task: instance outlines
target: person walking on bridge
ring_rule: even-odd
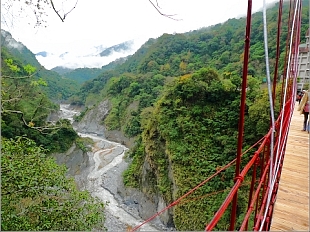
[[[304,89],[304,93],[300,103],[297,110],[300,111],[300,114],[304,114],[304,118],[303,127],[302,131],[306,131],[307,130],[309,134],[309,124],[308,120],[309,116],[310,100],[310,89],[307,90],[309,91],[305,91]]]

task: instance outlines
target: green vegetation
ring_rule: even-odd
[[[93,107],[101,101],[108,99],[111,105],[109,115],[102,121],[109,130],[121,130],[128,137],[133,137],[137,140],[130,154],[132,161],[129,167],[123,174],[125,185],[137,188],[152,196],[162,196],[167,204],[175,200],[235,158],[237,141],[244,40],[245,18],[231,19],[224,23],[188,33],[171,35],[166,34],[156,39],[150,39],[134,54],[113,69],[107,69],[92,80],[87,80],[76,94],[71,95],[75,87],[71,84],[69,93],[57,88],[58,99],[69,97],[71,103],[85,106],[85,111],[75,120],[79,120]],[[34,130],[35,126],[42,129],[46,126],[44,120],[51,111],[57,109],[40,90],[44,89],[49,93],[55,92],[58,85],[65,82],[61,79],[56,84],[42,75],[33,80],[7,79],[3,80],[4,90],[2,94],[4,111],[1,124],[2,126],[5,146],[3,151],[9,154],[11,150],[18,155],[29,150],[35,154],[47,153],[36,146],[42,145],[50,151],[64,151],[75,141],[82,150],[87,151],[87,143],[79,139],[67,120],[56,123],[57,130],[47,131]],[[253,14],[252,24],[247,97],[245,113],[244,142],[243,147],[247,148],[259,139],[267,132],[270,125],[268,94],[261,86],[266,79],[264,57],[262,12]],[[210,220],[224,199],[233,183],[234,168],[231,167],[195,192],[190,197],[173,208],[173,222],[178,230],[203,230],[206,222]],[[13,215],[15,225],[20,224],[30,229],[47,229],[46,225],[38,226],[37,208],[32,209],[49,197],[48,191],[61,189],[60,193],[67,193],[67,185],[58,185],[52,182],[43,193],[38,192],[38,196],[12,196],[12,206],[5,198],[5,203],[8,208],[4,223]],[[27,76],[39,67],[29,62],[31,66],[5,55],[3,61],[6,76]],[[278,5],[267,11],[270,51],[270,67],[274,66]],[[249,186],[246,178],[239,193],[237,227],[244,212]],[[280,51],[280,71],[284,65],[287,30],[287,18],[283,18]],[[228,230],[229,215],[228,211],[217,225],[217,230]],[[70,227],[72,220],[78,220],[79,215],[72,215],[64,211],[68,217],[69,229],[89,229],[94,227]],[[306,16],[302,21],[302,32],[303,36],[309,23]],[[86,221],[84,212],[78,205],[76,210],[83,215],[82,225]],[[23,135],[35,140],[35,145],[33,141],[16,138]],[[94,225],[102,219],[99,217],[91,216]],[[280,99],[275,100],[277,117]],[[251,157],[245,156],[242,160],[242,166]],[[6,155],[3,162],[10,162],[11,156]],[[99,212],[90,202],[90,209]],[[15,165],[8,175],[14,175]],[[283,10],[287,16],[288,3]],[[57,209],[59,201],[52,203]],[[56,227],[52,230],[64,230],[64,228]],[[10,229],[21,229],[21,227],[13,227]],[[57,197],[60,192],[53,192]],[[26,140],[30,147],[24,145]],[[54,213],[53,208],[47,212]],[[63,206],[60,210],[68,210]],[[87,73],[83,73],[84,80]],[[19,92],[23,97],[19,99]],[[39,210],[46,210],[45,206]],[[307,12],[306,6],[302,9]]]
[[[104,228],[104,206],[99,200],[94,198],[86,191],[78,191],[73,179],[67,179],[65,166],[58,166],[53,158],[48,155],[52,152],[66,152],[74,142],[84,151],[88,151],[87,141],[80,139],[68,120],[60,120],[55,123],[46,122],[48,117],[52,112],[59,110],[57,105],[51,102],[41,87],[49,88],[45,78],[36,78],[36,67],[22,62],[11,54],[8,50],[2,47],[1,58],[2,67],[1,90],[1,177],[1,231],[22,231],[26,230],[37,231],[53,230],[58,231],[74,231],[96,230]]]
[[[132,164],[124,174],[124,181],[126,185],[134,187],[141,187],[143,178],[148,178],[148,182],[151,186],[149,190],[154,193],[160,193],[168,203],[172,202],[200,183],[207,177],[214,173],[218,168],[223,166],[235,158],[238,131],[239,103],[240,95],[239,86],[234,85],[234,78],[223,80],[213,69],[202,69],[192,75],[185,75],[177,79],[165,90],[164,94],[157,102],[152,110],[148,109],[142,116],[142,134],[141,139],[131,153],[133,160]],[[224,173],[214,179],[191,195],[191,199],[200,198],[215,192],[220,193],[195,201],[191,201],[174,207],[174,222],[177,230],[203,230],[206,222],[210,220],[214,212],[221,204],[225,198],[227,191],[233,184],[234,168],[230,168]],[[254,102],[256,97],[246,103],[249,109],[246,113],[247,130],[252,132],[245,135],[245,145],[258,140],[269,127],[269,120],[257,116],[257,112],[262,113],[262,107],[268,108],[268,103],[266,97],[259,103]],[[248,81],[249,85],[248,95],[250,99],[259,93],[258,81],[249,75]],[[226,227],[225,221],[229,220],[226,214],[217,228],[223,231]],[[147,172],[147,177],[142,175],[147,171],[142,168],[145,160],[151,168]],[[248,197],[240,191],[240,198]],[[240,206],[240,211],[245,209],[246,205]],[[248,186],[244,186],[244,191],[248,190]],[[258,130],[254,130],[256,124]]]
[[[63,74],[61,75],[64,76],[64,77],[75,81],[80,85],[87,81],[92,79],[96,77],[103,72],[101,69],[97,68],[79,68]]]
[[[63,166],[58,166],[52,158],[45,155],[46,151],[42,147],[38,147],[34,142],[26,138],[20,137],[15,140],[2,139],[1,154],[1,177],[2,181],[1,188],[1,231],[23,231],[27,230],[34,231],[44,231],[48,230],[61,231],[82,231],[103,228],[104,216],[103,212],[104,208],[103,204],[98,199],[94,199],[87,191],[82,192],[77,190],[73,179],[66,178],[66,168]]]
[[[87,81],[95,78],[105,71],[113,70],[116,66],[123,63],[127,59],[125,58],[120,58],[114,61],[113,61],[106,65],[101,67],[102,68],[80,68],[72,70],[64,68],[58,67],[57,67],[53,69],[52,70],[57,72],[65,78],[73,80],[79,84],[83,84]]]
[[[176,77],[195,72],[201,68],[208,67],[214,68],[218,73],[224,77],[235,76],[241,77],[242,73],[244,38],[244,34],[246,23],[245,18],[239,19],[230,19],[224,23],[182,34],[165,34],[156,39],[149,39],[135,54],[131,56],[123,63],[117,66],[112,70],[104,72],[94,79],[85,83],[75,98],[80,104],[86,104],[87,98],[93,95],[102,96],[102,91],[110,78],[115,77],[119,77],[127,73],[136,76],[153,76],[160,74],[166,78],[171,77]],[[263,35],[262,12],[256,12],[252,17],[250,57],[248,73],[257,79],[263,81],[266,76],[264,53]],[[270,67],[274,67],[275,61],[276,45],[278,3],[272,8],[267,10],[268,35],[270,63]],[[288,30],[287,27],[287,17],[282,17],[282,31],[280,41],[280,70],[283,70],[286,42]],[[304,35],[308,27],[308,7],[306,3],[303,7],[304,17],[302,19],[301,35]],[[288,15],[289,4],[285,2],[283,10],[284,15]],[[302,42],[304,41],[304,36],[301,36]],[[103,98],[97,98],[98,101]]]
[[[85,137],[87,138],[79,137],[75,140],[76,145],[84,152],[88,152],[91,151],[91,147],[88,145],[93,145],[93,143],[94,143],[92,139]]]
[[[43,146],[51,152],[65,152],[72,144],[77,137],[76,133],[68,120],[60,120],[54,125],[45,121],[49,115],[49,114],[58,110],[58,106],[51,102],[41,89],[41,86],[47,86],[47,83],[42,79],[36,79],[32,76],[36,70],[33,66],[28,65],[24,65],[18,60],[13,57],[5,50],[4,50],[1,57],[2,61],[2,72],[3,76],[1,82],[2,86],[1,99],[2,110],[1,127],[1,135],[6,138],[13,138],[17,136],[24,136],[24,135],[33,140],[38,144]]]
[[[198,184],[217,170],[235,158],[238,133],[238,125],[242,69],[243,65],[244,32],[246,24],[245,18],[230,19],[225,23],[183,34],[165,34],[156,39],[150,39],[133,55],[115,69],[103,73],[93,80],[85,83],[76,97],[79,102],[86,105],[108,99],[113,107],[103,123],[111,130],[122,130],[127,137],[136,137],[136,144],[132,149],[130,155],[132,161],[129,167],[123,174],[125,185],[137,188],[152,196],[162,196],[167,204],[172,202]],[[262,12],[257,12],[252,17],[250,56],[247,82],[248,86],[245,116],[244,141],[244,150],[256,142],[268,131],[270,124],[268,93],[262,87],[266,79],[263,37]],[[173,208],[173,222],[178,230],[203,230],[205,223],[209,221],[225,198],[230,188],[233,184],[234,168],[230,168],[198,190],[188,199]],[[274,66],[275,58],[278,5],[267,11],[270,66]],[[249,186],[246,179],[239,193],[237,227],[247,206],[241,203],[247,199]],[[283,17],[280,50],[280,71],[284,65],[287,30],[287,18]],[[228,230],[229,209],[215,229]],[[308,17],[303,17],[302,34],[306,32]],[[275,100],[276,115],[278,114],[280,98]],[[286,2],[283,10],[284,15],[288,15],[289,6]],[[244,157],[242,162],[246,163],[249,157]],[[307,11],[308,6],[304,6],[303,10]]]

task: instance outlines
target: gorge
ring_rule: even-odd
[[[2,119],[2,136],[6,139],[17,139],[22,136],[32,139],[56,158],[58,164],[65,164],[68,168],[67,175],[74,177],[79,190],[87,190],[107,204],[105,209],[106,221],[105,226],[108,231],[120,231],[129,230],[179,198],[235,158],[237,140],[243,55],[245,19],[230,19],[224,23],[181,34],[164,34],[158,38],[149,40],[131,56],[110,66],[95,70],[87,68],[77,69],[69,75],[46,70],[39,63],[31,52],[25,48],[16,49],[10,45],[13,40],[9,33],[0,33],[3,38],[2,59],[4,73],[8,78],[4,82],[2,101],[6,113]],[[145,225],[141,230],[203,230],[205,223],[209,221],[226,197],[227,191],[233,184],[234,168],[231,167],[198,190],[189,198],[181,202],[157,218],[149,225]],[[247,81],[247,103],[245,112],[244,143],[245,148],[255,143],[265,134],[269,127],[269,107],[265,79],[264,51],[262,42],[261,11],[253,14],[253,26],[251,38],[251,58],[249,62]],[[50,117],[47,121],[56,121],[61,128],[44,135],[33,128],[45,127],[46,117],[52,112],[56,112],[55,120]],[[270,10],[269,28],[272,32],[277,27],[275,18],[278,10],[276,6]],[[229,215],[225,213],[216,230],[226,230]],[[276,33],[270,33],[271,54],[275,54]],[[238,193],[241,198],[247,198],[248,184]],[[238,222],[247,205],[239,205]],[[282,39],[281,57],[285,56],[285,39]],[[7,210],[7,218],[20,213]],[[275,108],[279,109],[280,99],[275,99]],[[6,205],[10,207],[12,201],[9,194]],[[61,110],[58,115],[60,101],[71,105],[61,105]],[[31,74],[33,78],[16,79]],[[24,122],[16,112],[23,112]],[[29,186],[25,185],[24,193],[28,193]],[[276,91],[276,96],[281,96],[279,87]],[[25,199],[21,198],[16,201],[16,205]],[[8,149],[7,162],[11,161]],[[82,114],[73,120],[80,110]],[[306,27],[302,27],[302,32],[306,32]],[[271,59],[272,66],[276,59]],[[280,61],[281,68],[285,65]],[[288,11],[288,5],[283,10]],[[46,214],[38,212],[39,216]],[[31,215],[26,218],[31,221]],[[94,224],[89,223],[91,229]]]
[[[125,189],[122,180],[122,173],[128,166],[128,162],[126,161],[125,154],[128,148],[119,143],[106,140],[100,132],[99,135],[92,133],[80,133],[77,128],[81,128],[81,125],[77,124],[73,128],[78,131],[79,136],[91,138],[94,142],[90,151],[81,155],[80,152],[74,145],[66,154],[53,154],[59,164],[65,163],[68,169],[69,175],[74,176],[76,182],[80,190],[86,190],[103,201],[106,205],[105,212],[106,219],[105,226],[108,231],[123,231],[128,230],[142,223],[144,218],[151,216],[151,213],[155,213],[156,205],[151,202],[137,190],[131,189]],[[66,104],[61,104],[60,107],[59,117],[73,122],[73,116],[79,113]],[[141,227],[142,231],[168,230],[158,219]],[[76,160],[78,156],[82,157],[78,161]],[[61,158],[67,156],[67,159]]]

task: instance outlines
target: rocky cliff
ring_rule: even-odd
[[[77,132],[85,133],[94,134],[100,137],[105,138],[111,141],[117,142],[122,144],[129,148],[133,146],[134,142],[134,138],[127,138],[121,131],[115,130],[107,130],[107,128],[103,125],[103,121],[109,112],[111,108],[111,104],[110,104],[109,100],[105,100],[101,102],[98,105],[87,112],[80,122],[74,122],[73,125]]]
[[[84,152],[74,143],[68,151],[64,153],[53,153],[52,155],[56,160],[57,164],[66,166],[68,170],[67,171],[67,175],[72,177],[76,180],[77,186],[81,189],[84,185],[83,180],[87,180],[87,176],[90,172],[92,168],[93,170],[94,163],[93,159],[91,157],[89,152]]]

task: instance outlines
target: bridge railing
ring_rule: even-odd
[[[276,121],[276,127],[273,133],[271,128],[262,141],[258,149],[254,153],[249,162],[245,165],[240,174],[235,180],[235,183],[225,200],[216,213],[213,218],[206,227],[207,231],[212,230],[225,212],[240,188],[243,181],[247,176],[251,175],[251,184],[249,190],[248,208],[241,226],[237,229],[242,230],[259,230],[260,228],[265,231],[269,229],[275,200],[279,182],[285,149],[286,140],[289,128],[289,125],[292,113],[291,108],[292,102],[295,101],[291,98],[285,105],[285,110],[281,112]],[[270,142],[272,133],[275,134],[275,138],[274,155],[273,160],[270,159]],[[252,216],[255,220],[251,222],[251,228],[249,228],[249,221]],[[272,195],[269,194],[271,187],[272,189]],[[272,167],[272,172],[270,172],[270,167]],[[268,200],[268,195],[269,197],[269,203]]]

